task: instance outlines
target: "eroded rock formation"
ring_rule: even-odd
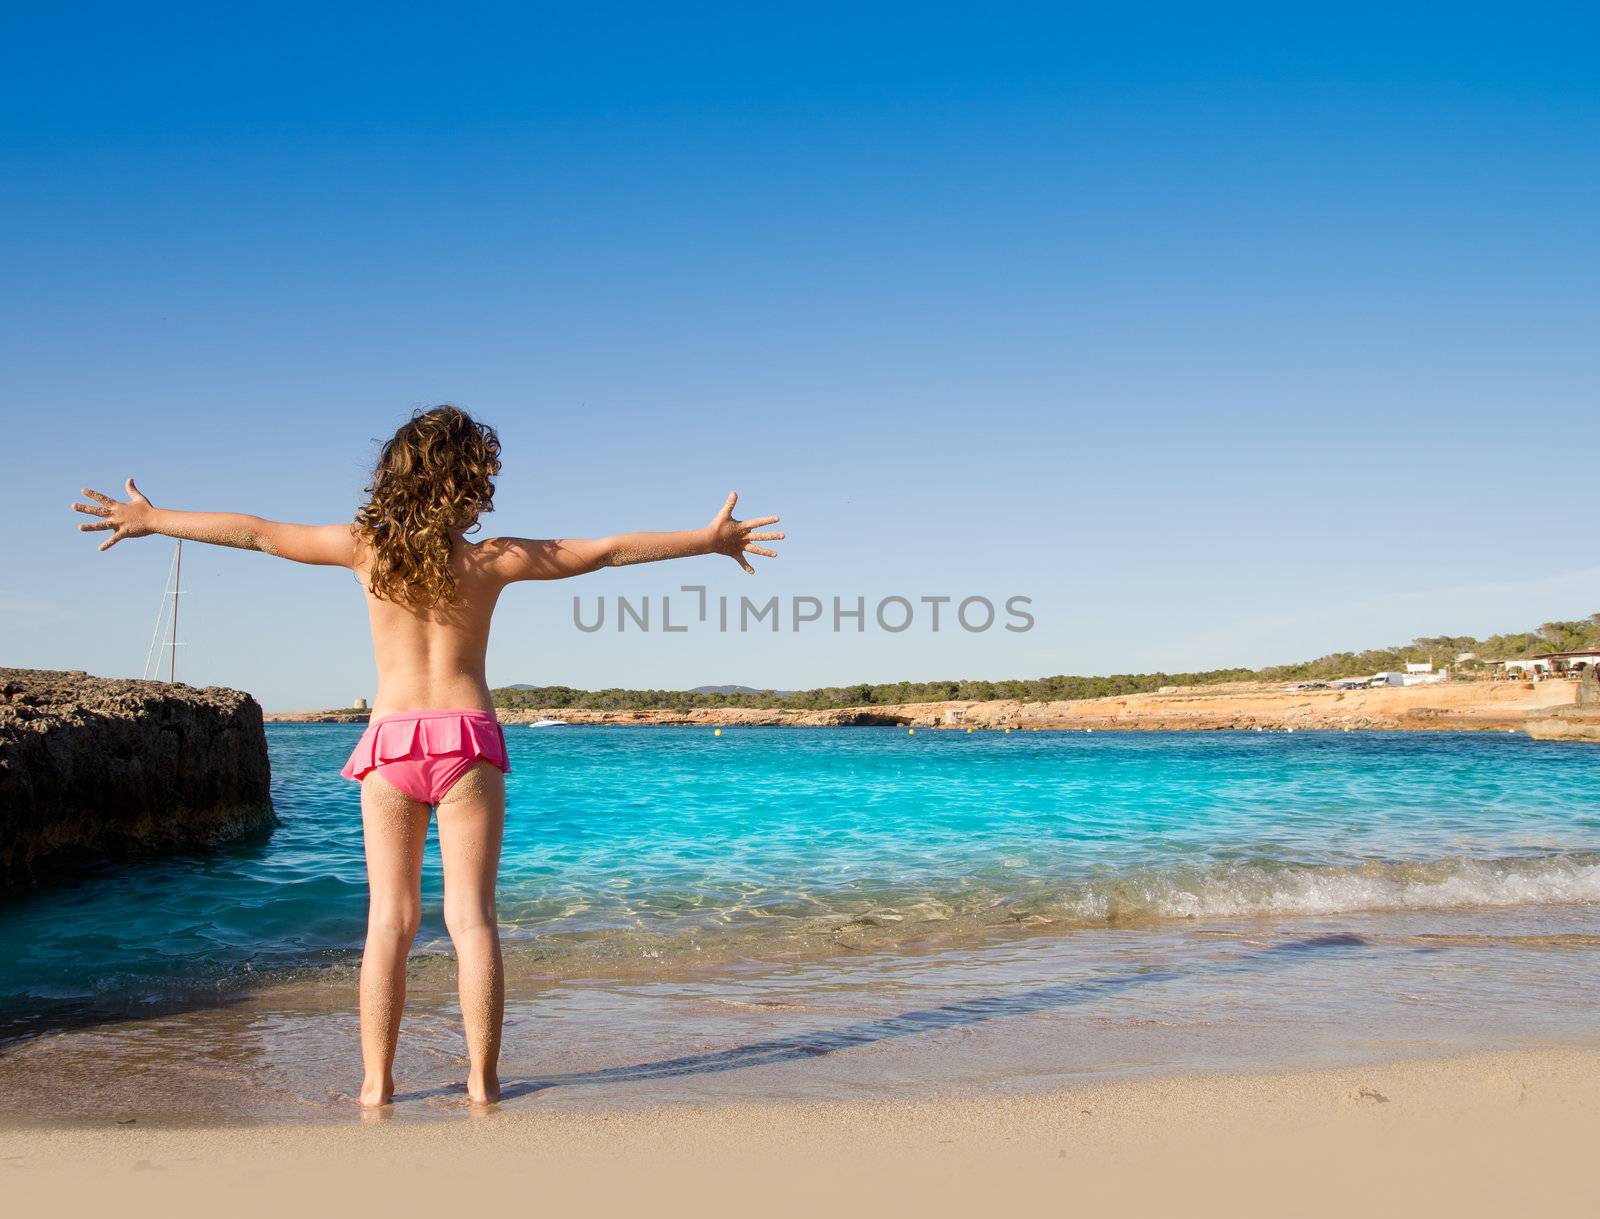
[[[1530,713],[1526,727],[1528,734],[1536,739],[1600,742],[1600,671],[1591,666],[1582,673],[1579,681],[1576,701],[1573,706],[1556,709],[1544,714]]]
[[[202,689],[159,682],[99,679],[80,672],[0,669],[0,891],[24,887],[95,858],[132,858],[177,853],[267,833],[276,822],[269,793],[270,772],[261,709],[247,693],[216,687]]]

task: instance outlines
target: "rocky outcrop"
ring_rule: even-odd
[[[276,822],[269,792],[270,772],[260,707],[251,696],[235,690],[143,681],[98,679],[82,673],[0,668],[0,891],[22,887],[95,858],[133,858],[182,852],[267,833]]]
[[[1530,712],[1525,727],[1528,735],[1536,739],[1580,741],[1600,743],[1600,671],[1591,666],[1584,671],[1578,683],[1577,699],[1574,705],[1540,713]]]

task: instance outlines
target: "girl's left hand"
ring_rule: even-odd
[[[711,552],[725,554],[732,558],[749,574],[755,574],[755,569],[744,557],[746,553],[776,558],[776,552],[750,543],[756,542],[784,540],[784,532],[752,532],[765,526],[777,523],[780,517],[770,516],[741,521],[734,519],[732,515],[739,494],[735,491],[731,493],[724,505],[707,527],[711,535]]]
[[[146,536],[154,532],[151,520],[156,509],[137,487],[133,479],[126,480],[127,502],[120,502],[105,494],[89,488],[82,488],[82,494],[96,501],[96,505],[75,502],[71,507],[78,512],[103,519],[96,522],[79,524],[81,532],[114,531],[112,536],[98,547],[98,551],[105,551],[122,539]]]

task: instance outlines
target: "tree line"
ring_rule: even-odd
[[[615,688],[593,691],[561,686],[496,688],[492,693],[496,706],[508,709],[685,710],[700,708],[734,708],[814,710],[847,707],[964,700],[1054,701],[1154,692],[1164,687],[1256,681],[1283,682],[1338,679],[1403,668],[1406,663],[1428,661],[1470,671],[1490,660],[1518,658],[1544,652],[1600,648],[1600,612],[1581,620],[1548,622],[1530,632],[1499,634],[1482,640],[1468,636],[1419,637],[1406,645],[1355,652],[1338,652],[1295,664],[1173,673],[1116,674],[1104,676],[1061,675],[1029,679],[863,683],[790,692],[720,693]],[[1456,666],[1457,655],[1475,652],[1476,659]]]

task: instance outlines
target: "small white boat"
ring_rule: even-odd
[[[526,727],[533,728],[544,728],[558,726],[567,726],[568,722],[563,720],[548,718],[544,718],[530,722]]]

